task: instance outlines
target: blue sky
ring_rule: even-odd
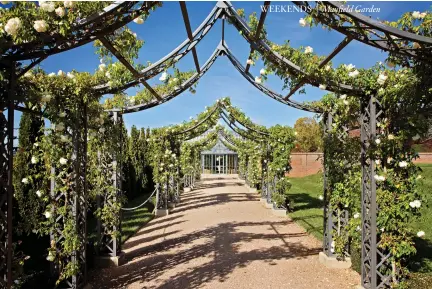
[[[165,104],[140,112],[125,115],[125,121],[128,128],[134,124],[138,127],[157,127],[181,122],[203,111],[205,106],[213,104],[218,98],[229,96],[235,106],[239,107],[255,122],[268,126],[279,124],[292,126],[299,117],[313,116],[313,114],[291,108],[268,97],[249,84],[234,68],[226,57],[220,57],[199,82],[194,95],[187,91]],[[148,61],[155,62],[180,44],[187,36],[178,2],[164,2],[164,5],[152,13],[143,25],[132,23],[128,26],[146,42],[140,52],[138,62],[144,63]],[[302,28],[297,21],[305,15],[301,13],[268,13],[266,23],[268,38],[275,43],[281,44],[286,40],[290,40],[293,47],[310,46],[314,48],[314,52],[323,55],[329,54],[344,37],[339,32],[322,30],[321,28]],[[40,65],[46,72],[56,72],[60,69],[67,72],[73,70],[94,72],[99,63],[91,44],[60,54],[51,56]],[[333,64],[351,63],[360,68],[366,68],[385,59],[386,54],[354,40],[344,51],[334,58]],[[371,17],[388,20],[394,20],[407,11],[423,11],[430,9],[432,2],[411,2],[350,2],[349,4],[360,5],[367,7],[375,6],[380,8],[380,13],[373,13]],[[249,46],[232,25],[226,25],[225,40],[238,59],[245,64],[249,51]],[[208,34],[196,47],[200,64],[204,63],[214,50],[221,38],[221,22],[219,21]],[[201,23],[217,2],[186,2],[193,31]],[[294,95],[293,99],[300,101],[316,100],[326,93],[316,88],[307,87],[306,94]],[[261,2],[232,2],[235,8],[244,8],[247,15],[255,10],[259,15]],[[270,76],[265,85],[285,95],[288,91],[282,91],[282,81],[275,76]],[[183,70],[195,69],[191,52],[179,62],[178,67]],[[258,75],[263,64],[259,63],[250,70],[253,75]],[[148,82],[157,85],[159,76]],[[291,2],[272,2],[272,4],[291,4]],[[134,89],[127,91],[133,95]]]

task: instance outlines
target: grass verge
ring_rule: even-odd
[[[123,243],[137,232],[137,231],[151,220],[152,220],[154,216],[152,213],[154,207],[150,200],[149,202],[142,207],[138,209],[131,211],[123,211],[122,216],[122,233],[121,242]],[[145,194],[147,195],[140,196],[132,200],[128,201],[126,205],[123,206],[126,208],[131,208],[139,205],[145,201],[151,194]]]

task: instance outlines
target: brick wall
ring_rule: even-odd
[[[291,163],[292,169],[288,175],[288,176],[293,177],[301,177],[310,175],[315,174],[322,170],[322,153],[291,153]],[[414,161],[414,163],[432,163],[432,153],[419,153],[420,158]]]
[[[291,153],[291,166],[292,168],[289,174],[290,177],[301,177],[310,175],[318,173],[322,167],[322,153]]]

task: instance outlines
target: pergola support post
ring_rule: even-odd
[[[113,207],[122,193],[122,153],[123,145],[122,124],[123,122],[121,113],[114,112],[112,116],[113,125],[116,127],[115,131],[120,131],[120,140],[112,142],[111,146],[103,156],[99,155],[99,161],[101,166],[111,174],[111,178],[109,181],[115,191],[114,194],[110,192],[103,192],[103,196],[98,196],[97,204],[99,208]],[[99,220],[97,226],[98,238],[99,242],[98,247],[98,257],[96,260],[97,265],[101,267],[118,266],[124,264],[124,254],[121,250],[121,210],[118,217],[118,223],[108,228]],[[119,233],[114,235],[110,233],[118,230]]]
[[[377,134],[377,124],[382,113],[379,103],[376,98],[372,96],[366,104],[362,102],[361,111],[361,155],[362,177],[362,186],[361,190],[362,194],[361,202],[362,216],[362,224],[361,228],[362,232],[361,275],[361,284],[363,288],[369,289],[386,288],[391,287],[392,281],[391,270],[387,270],[392,267],[389,263],[390,253],[383,251],[380,247],[379,232],[377,228],[377,217],[378,209],[376,195],[377,184],[374,177],[376,172],[375,163],[368,152],[371,143],[375,141]]]
[[[333,122],[333,118],[331,113],[325,113],[324,118],[324,143],[323,166],[323,198],[324,202],[323,223],[323,251],[319,255],[320,262],[330,268],[347,268],[351,267],[351,260],[346,256],[341,257],[334,254],[334,245],[335,247],[333,236],[334,231],[340,232],[346,225],[348,221],[348,211],[342,208],[336,210],[331,207],[330,201],[332,188],[329,179],[329,175],[332,169],[331,164],[329,161],[332,157],[329,149],[332,144],[330,140],[332,137],[331,133]],[[337,131],[337,137],[343,146],[348,129],[344,126],[342,131]],[[348,254],[348,247],[344,249]]]
[[[73,225],[78,237],[79,243],[78,247],[70,256],[66,256],[61,260],[55,260],[55,262],[61,261],[63,267],[70,263],[74,263],[79,267],[76,273],[62,281],[58,288],[77,289],[84,288],[87,281],[87,258],[86,254],[87,238],[87,178],[86,174],[87,154],[87,106],[83,101],[77,107],[75,113],[75,122],[71,128],[72,132],[73,145],[72,164],[70,168],[72,172],[71,183],[67,192],[58,191],[56,184],[55,176],[51,180],[51,196],[59,202],[65,202],[67,211],[69,209],[73,220]],[[51,233],[51,246],[57,248],[63,246],[64,234],[63,228],[66,221],[62,215],[56,215],[54,210],[53,214],[59,229]],[[58,274],[58,264],[56,263],[51,267],[54,271],[54,274]],[[51,170],[54,176],[57,170],[54,166]]]
[[[2,91],[0,113],[0,167],[1,171],[0,180],[1,184],[0,201],[0,241],[1,245],[0,252],[0,288],[11,288],[13,283],[12,276],[12,260],[13,256],[12,243],[12,212],[13,190],[13,144],[14,132],[13,128],[14,122],[14,104],[16,79],[15,62],[7,63],[4,68],[7,74],[7,85],[4,80],[5,86]],[[7,110],[7,117],[3,113]]]
[[[332,236],[333,224],[333,215],[330,207],[329,209],[330,201],[329,186],[328,177],[329,172],[328,163],[329,155],[327,142],[329,137],[329,132],[332,128],[332,115],[328,112],[324,117],[324,140],[323,163],[323,198],[324,202],[323,223],[323,253],[328,257],[334,257],[332,250],[332,246],[333,240]]]

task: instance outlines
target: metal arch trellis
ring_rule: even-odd
[[[350,11],[343,3],[334,1],[317,1],[314,8],[308,1],[293,1],[293,3],[300,6],[313,8],[304,10],[321,23],[343,34],[347,37],[361,42],[378,49],[408,57],[431,61],[432,57],[431,51],[432,47],[432,40],[431,38],[398,29],[384,24],[378,21],[354,11]],[[421,48],[406,47],[401,47],[402,42],[411,43],[417,42]],[[349,23],[349,25],[338,25],[338,20],[341,20],[341,15],[345,16],[344,24]],[[319,9],[319,6],[329,7],[326,9]],[[340,13],[334,13],[329,11],[340,11]],[[313,14],[318,8],[319,13]]]
[[[19,61],[43,57],[66,51],[94,41],[99,37],[109,34],[124,26],[143,13],[147,13],[158,4],[162,2],[151,1],[139,3],[123,1],[118,1],[113,4],[108,6],[104,10],[78,22],[75,28],[71,33],[71,38],[64,37],[58,34],[48,36],[43,39],[42,43],[35,41],[18,45],[9,44],[2,44],[5,49],[2,55],[2,59],[10,61]],[[108,20],[112,20],[112,24],[107,26]],[[4,54],[9,50],[10,54]]]
[[[156,106],[173,98],[195,83],[210,67],[219,55],[225,54],[239,71],[256,87],[269,96],[285,104],[301,109],[311,109],[288,100],[304,83],[318,86],[319,81],[304,72],[299,67],[275,52],[259,36],[264,24],[266,13],[262,12],[256,34],[252,35],[250,28],[236,12],[229,2],[218,2],[217,6],[206,20],[204,26],[200,26],[195,33],[191,34],[186,7],[180,3],[189,39],[164,58],[141,72],[136,71],[115,49],[104,37],[125,25],[139,15],[152,9],[159,2],[144,2],[140,4],[120,1],[106,8],[103,12],[84,20],[77,25],[75,33],[70,39],[55,35],[45,38],[42,43],[30,43],[17,46],[12,44],[6,47],[10,54],[2,55],[2,64],[8,72],[10,80],[6,91],[2,91],[2,111],[8,110],[8,118],[1,112],[1,148],[2,152],[0,160],[2,187],[1,209],[4,215],[1,225],[2,235],[0,255],[0,274],[4,276],[6,281],[0,280],[5,286],[10,287],[12,282],[11,267],[12,249],[11,228],[12,179],[13,115],[15,107],[15,80],[50,55],[72,49],[100,38],[104,44],[132,72],[136,80],[125,85],[135,85],[141,82],[152,92],[152,87],[146,84],[145,80],[156,75],[168,67],[173,60],[179,60],[191,50],[194,55],[194,61],[198,72],[173,92],[160,98],[153,90],[156,101],[123,109],[110,110],[113,114],[134,112]],[[252,80],[248,66],[244,69],[228,50],[221,45],[202,68],[199,67],[195,49],[196,44],[203,38],[219,18],[228,18],[251,45],[251,53],[256,50],[273,63],[300,77],[300,83],[284,98]],[[363,182],[362,191],[362,285],[367,288],[384,288],[391,281],[382,268],[388,265],[389,255],[377,248],[379,243],[376,231],[376,186],[373,176],[375,170],[374,165],[367,154],[368,145],[376,134],[376,121],[382,112],[376,112],[377,102],[372,96],[370,101],[362,106],[361,126]],[[335,26],[329,17],[318,18],[319,21],[348,36],[338,46],[320,65],[321,67],[343,49],[350,42],[354,39],[380,49],[412,58],[430,59],[432,39],[389,27],[357,13],[343,13],[359,26],[343,27]],[[83,150],[84,137],[80,133],[77,137],[76,150],[78,155],[76,163],[77,186],[85,192],[86,188],[85,177],[85,154]],[[361,91],[347,85],[334,83],[328,86],[327,90],[354,95],[363,95]],[[396,43],[405,41],[420,43],[421,49],[400,48]],[[16,72],[16,61],[31,59],[30,65]],[[80,277],[73,277],[71,288],[79,288],[82,283]],[[77,224],[86,223],[80,208],[77,212]],[[94,89],[100,93],[109,93],[105,85]],[[337,2],[327,2],[326,6],[341,7]],[[244,137],[242,130],[233,129],[228,121],[224,119],[233,130]],[[113,18],[112,24],[107,26],[103,19]],[[86,259],[82,249],[75,258],[81,258]],[[366,33],[366,31],[380,31],[372,33]],[[83,27],[92,27],[89,31]],[[368,36],[377,36],[376,40]],[[268,0],[264,5],[270,5]],[[299,3],[307,4],[307,2],[294,2]],[[78,203],[83,202],[79,198]]]
[[[192,34],[192,38],[187,39],[176,48],[165,56],[153,64],[147,67],[140,72],[140,79],[148,80],[160,73],[170,66],[170,65],[179,61],[191,51],[204,37],[212,28],[222,13],[222,9],[215,6],[206,18]],[[139,84],[139,80],[134,80],[122,86],[114,88],[111,88],[106,84],[95,87],[96,93],[104,94],[115,93]],[[197,70],[198,74],[201,70],[200,66]]]

